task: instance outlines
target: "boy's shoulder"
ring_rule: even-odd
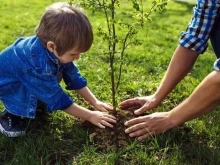
[[[20,47],[24,48],[25,47],[31,48],[32,47],[42,47],[42,46],[38,37],[34,35],[34,36],[25,37],[21,37],[16,40],[13,44],[15,46],[19,48]]]
[[[15,53],[17,57],[30,66],[42,68],[44,68],[44,67],[48,61],[48,55],[47,48],[46,50],[42,44],[41,45],[40,39],[36,36],[31,36],[29,37],[22,37],[17,39],[14,43],[11,48],[15,51],[12,51]]]
[[[35,54],[41,55],[39,54],[44,54],[46,53],[46,49],[44,47],[41,43],[40,39],[35,35],[33,36],[25,37],[21,37],[16,40],[12,45],[13,49],[17,50],[17,52],[21,52],[23,54],[25,53],[26,55],[30,54],[34,55]]]

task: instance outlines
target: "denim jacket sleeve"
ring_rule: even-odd
[[[28,39],[23,41],[22,40],[15,45],[14,49],[15,59],[11,61],[14,67],[14,72],[17,72],[16,76],[19,80],[26,88],[29,93],[38,99],[42,101],[47,104],[48,110],[49,111],[59,110],[63,110],[69,107],[73,102],[72,98],[65,93],[57,81],[56,73],[57,69],[56,64],[52,62],[48,56],[47,52],[42,46],[38,38],[34,36],[32,39]]]
[[[69,90],[75,90],[80,89],[86,86],[87,84],[87,82],[85,78],[80,74],[78,69],[73,62],[72,62],[65,64],[63,71],[63,78],[66,85],[66,89]]]

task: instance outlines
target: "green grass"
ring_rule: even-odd
[[[134,142],[125,148],[121,148],[118,153],[110,152],[99,152],[94,144],[90,144],[88,135],[86,130],[82,128],[77,119],[73,119],[59,111],[49,115],[45,118],[32,121],[27,136],[19,138],[7,138],[0,134],[0,164],[5,165],[65,165],[69,164],[90,165],[90,164],[101,165],[129,164],[134,165],[155,164],[166,165],[186,165],[190,164],[194,165],[209,164],[215,165],[220,163],[220,142],[219,137],[220,113],[219,108],[209,114],[200,118],[186,123],[187,129],[182,129],[178,128],[159,136],[154,137],[150,137],[143,142]],[[133,46],[126,51],[125,63],[119,92],[116,100],[119,102],[128,97],[152,94],[156,89],[166,70],[173,52],[176,48],[180,32],[184,30],[191,16],[193,4],[189,3],[170,1],[166,9],[161,12],[152,13],[152,21],[148,23],[147,27],[143,28],[138,35],[138,39],[142,42],[140,45]],[[32,35],[46,6],[56,1],[52,0],[45,1],[41,0],[0,0],[0,51],[15,41],[16,37]],[[93,15],[89,10],[87,12],[95,31],[95,41],[90,51],[82,55],[81,59],[77,63],[82,74],[87,78],[89,87],[100,100],[111,102],[110,79],[108,72],[108,57],[103,54],[103,44],[100,39],[96,34],[96,28],[98,24],[102,24],[103,19],[101,15]],[[212,65],[215,59],[212,49],[209,47],[206,53],[200,57],[192,71],[174,90],[155,111],[167,111],[171,109],[187,97],[199,83],[212,69]],[[86,103],[72,91],[68,91],[74,98],[78,104],[88,107]],[[129,8],[128,4],[124,3],[121,8]]]

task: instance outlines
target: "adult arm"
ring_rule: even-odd
[[[194,51],[191,50],[183,47],[179,45],[175,51],[168,68],[157,90],[153,95],[144,97],[139,97],[127,100],[121,103],[120,106],[122,108],[133,107],[131,106],[135,104],[136,106],[140,105],[140,108],[135,111],[135,114],[139,115],[140,114],[146,111],[154,108],[159,105],[159,104],[175,87],[189,72],[193,66],[199,54]]]
[[[194,51],[191,50],[183,47],[182,46],[178,46],[172,58],[166,73],[161,82],[157,90],[154,95],[160,102],[172,91],[175,87],[189,72],[193,66],[199,54]]]
[[[202,54],[206,50],[207,46],[207,41],[218,17],[220,8],[220,4],[218,0],[215,1],[199,0],[194,8],[194,12],[191,20],[185,32],[182,32],[179,42],[180,46],[178,46],[174,54],[166,73],[157,90],[154,94],[150,96],[140,97],[135,97],[137,98],[127,100],[121,103],[120,106],[123,109],[138,109],[134,112],[138,115],[146,111],[154,108],[159,105],[162,101],[183,78],[189,72],[198,56],[198,54]]]
[[[125,125],[130,127],[124,131],[130,135],[128,136],[134,137],[138,137],[138,140],[142,140],[151,135],[163,133],[170,129],[175,127],[185,122],[201,116],[213,110],[216,106],[220,104],[220,92],[216,92],[220,90],[220,71],[214,71],[208,75],[199,85],[188,98],[176,107],[170,111],[166,112],[160,112],[154,113],[150,115],[139,117],[126,122]]]

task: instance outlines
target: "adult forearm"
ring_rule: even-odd
[[[211,73],[210,73],[199,85],[188,98],[179,105],[172,110],[170,112],[170,120],[175,124],[173,125],[178,125],[195,118],[202,116],[202,115],[207,113],[212,110],[218,105],[220,104],[220,92],[218,92],[220,89],[220,72],[215,71]]]
[[[198,53],[195,52],[189,49],[184,48],[180,46],[178,46],[173,56],[166,73],[163,78],[155,94],[156,96],[159,100],[163,100],[175,87],[189,72],[193,66],[195,62],[198,57]]]

